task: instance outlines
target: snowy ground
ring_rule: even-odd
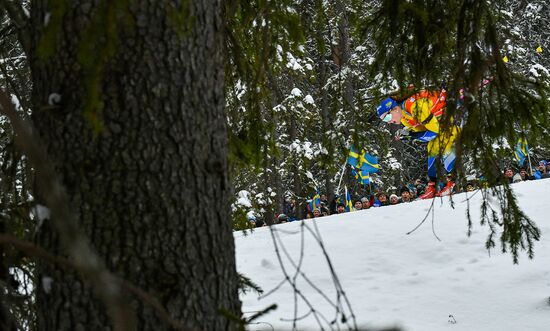
[[[296,278],[297,287],[316,311],[312,314],[306,302],[298,296],[296,316],[308,315],[297,322],[298,330],[321,330],[315,316],[322,322],[322,329],[348,329],[340,321],[331,325],[322,320],[333,321],[337,310],[328,302],[337,303],[337,293],[331,273],[322,251],[311,233],[318,230],[343,289],[347,296],[359,327],[374,328],[397,326],[409,331],[472,330],[516,331],[523,330],[550,330],[550,179],[513,184],[514,190],[526,214],[537,223],[542,233],[541,241],[536,243],[534,260],[529,260],[525,253],[521,254],[519,264],[514,265],[510,254],[502,254],[498,246],[489,253],[484,247],[489,228],[479,225],[480,194],[475,195],[469,200],[474,226],[472,235],[467,237],[466,194],[454,195],[455,209],[451,208],[447,199],[436,199],[434,229],[441,242],[433,235],[431,219],[410,235],[406,234],[422,220],[432,201],[422,201],[361,211],[275,226],[273,235],[281,240],[279,252],[291,281],[297,272],[282,248],[283,246],[297,265],[303,257],[300,269],[311,283],[299,274]],[[242,232],[235,232],[238,271],[251,278],[267,293],[284,280],[269,228],[260,228],[245,236]],[[241,296],[244,314],[248,316],[276,302],[279,308],[259,318],[250,330],[290,330],[295,312],[295,295],[291,286],[287,282],[271,294],[261,298],[254,292]],[[340,304],[350,316],[341,296]],[[320,288],[327,298],[323,297],[315,288]]]

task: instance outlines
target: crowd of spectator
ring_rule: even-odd
[[[547,178],[550,178],[550,163],[546,160],[541,160],[531,174],[526,167],[521,167],[516,174],[512,167],[507,167],[504,172],[504,176],[509,180],[509,183],[515,183],[528,180],[535,180]]]
[[[333,200],[329,202],[326,194],[320,194],[319,204],[312,208],[313,204],[308,203],[305,208],[305,212],[306,218],[317,218],[327,216],[333,214],[337,214],[404,203],[409,203],[419,199],[419,196],[423,194],[428,182],[422,178],[418,178],[412,182],[405,184],[397,190],[395,189],[385,192],[379,189],[375,193],[364,196],[354,196],[352,200],[352,208],[346,208],[346,204],[343,196],[335,196]],[[532,172],[525,168],[521,167],[517,171],[511,167],[506,167],[502,173],[503,177],[511,183],[515,183],[523,181],[550,178],[550,163],[545,160],[541,160]],[[297,220],[299,215],[299,206],[295,199],[285,201],[284,210],[275,216],[272,224],[280,224]],[[465,192],[470,192],[479,188],[483,181],[483,177],[468,180],[463,187],[454,186],[453,193]],[[249,218],[251,225],[256,227],[265,225],[264,222],[258,221],[254,218]],[[439,183],[440,188],[444,187],[447,181],[452,181],[452,176],[448,175],[444,182]]]

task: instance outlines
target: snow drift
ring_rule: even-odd
[[[251,316],[276,302],[278,308],[261,316],[249,326],[249,330],[290,330],[295,326],[297,330],[344,329],[356,325],[360,328],[379,328],[397,326],[409,331],[472,330],[550,330],[550,179],[513,184],[514,191],[523,210],[539,227],[542,234],[541,241],[536,243],[534,260],[530,260],[523,251],[518,264],[513,264],[511,255],[502,253],[498,246],[488,252],[484,244],[490,229],[479,224],[481,194],[468,195],[472,218],[474,222],[472,235],[468,238],[466,217],[467,197],[465,193],[454,195],[454,209],[447,198],[435,199],[433,224],[431,217],[414,232],[407,235],[426,215],[433,201],[419,201],[280,225],[256,229],[246,235],[242,232],[235,232],[238,271],[247,276],[264,290],[263,297],[251,291],[241,295],[245,317]],[[320,243],[324,246],[327,256],[321,248]],[[291,283],[296,284],[296,292]]]

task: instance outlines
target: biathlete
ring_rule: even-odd
[[[429,199],[435,196],[445,196],[451,194],[455,183],[451,180],[447,182],[446,186],[438,192],[436,187],[437,179],[437,170],[435,164],[437,157],[441,155],[441,160],[447,173],[450,174],[454,168],[456,156],[454,143],[459,133],[459,128],[453,124],[449,130],[440,131],[440,119],[444,112],[446,104],[446,93],[444,89],[440,91],[421,91],[409,97],[403,101],[398,101],[390,97],[383,100],[377,108],[377,115],[383,122],[403,125],[405,129],[401,130],[401,135],[409,135],[412,139],[423,142],[427,142],[428,158],[428,176],[430,180],[426,189],[425,193],[420,196],[421,199]]]

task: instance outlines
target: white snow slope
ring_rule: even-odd
[[[530,261],[524,251],[520,255],[519,264],[513,264],[511,255],[502,253],[497,238],[497,247],[488,252],[484,245],[490,228],[479,224],[481,194],[469,195],[472,218],[474,222],[472,235],[467,237],[466,194],[458,194],[453,197],[455,208],[451,208],[448,198],[435,200],[433,231],[431,217],[414,232],[407,235],[425,216],[432,201],[419,201],[274,226],[273,236],[280,239],[279,253],[291,281],[297,273],[288,257],[298,264],[302,255],[300,270],[309,282],[299,272],[296,278],[297,287],[303,298],[298,294],[295,306],[295,292],[287,281],[274,292],[264,297],[252,292],[241,295],[245,316],[250,316],[274,303],[278,305],[277,309],[262,316],[249,326],[250,330],[289,330],[293,328],[292,319],[297,315],[296,330],[339,330],[354,325],[351,318],[347,324],[341,323],[341,317],[333,324],[329,324],[336,316],[337,291],[326,258],[312,234],[318,231],[340,283],[350,303],[358,328],[380,328],[396,326],[408,331],[473,330],[515,331],[532,330],[550,331],[550,179],[513,184],[513,187],[523,211],[537,224],[542,233],[541,240],[535,244],[535,257]],[[285,280],[274,245],[270,228],[264,227],[247,234],[236,232],[237,268],[265,291],[264,295]],[[339,306],[344,307],[346,316],[351,317],[344,298],[340,296]],[[320,289],[326,297],[322,296],[316,288]]]

